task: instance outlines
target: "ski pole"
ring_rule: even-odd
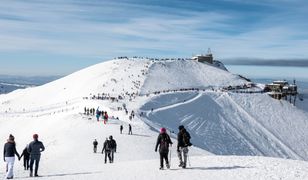
[[[171,167],[171,153],[172,151],[170,149],[170,153],[169,157],[170,155],[169,160],[169,167]]]
[[[191,167],[191,165],[188,153],[187,154],[187,160],[188,158],[189,167]]]

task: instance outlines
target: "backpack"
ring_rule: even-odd
[[[109,149],[115,149],[116,148],[116,144],[115,140],[109,140]]]
[[[167,152],[169,149],[169,139],[167,135],[163,135],[161,136],[160,145],[160,151],[163,152]]]
[[[106,140],[104,146],[105,151],[110,151],[111,149],[111,144],[110,140]]]
[[[183,141],[186,147],[187,146],[191,146],[192,145],[190,141],[190,137],[191,138],[188,132],[184,132],[183,135]]]

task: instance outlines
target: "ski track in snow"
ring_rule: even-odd
[[[153,112],[149,111],[148,112],[148,113],[152,113],[155,114],[157,112],[169,109],[174,108],[178,106],[185,105],[183,104],[188,104],[194,101],[202,96],[202,94],[201,93],[197,93],[194,97],[192,97],[189,99],[185,100],[185,102],[181,101],[183,102],[176,102],[172,104],[153,110]]]

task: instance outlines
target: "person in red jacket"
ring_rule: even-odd
[[[105,111],[104,116],[104,123],[105,125],[108,120],[108,116],[107,111]]]

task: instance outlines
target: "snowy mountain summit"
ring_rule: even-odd
[[[308,179],[308,169],[308,114],[283,100],[276,100],[261,92],[258,87],[252,87],[250,82],[214,66],[197,62],[192,60],[178,60],[158,61],[135,58],[131,59],[118,59],[105,62],[86,68],[65,77],[42,86],[20,90],[4,95],[0,95],[0,138],[4,143],[10,133],[16,137],[17,147],[19,153],[31,140],[32,134],[37,133],[46,146],[46,151],[42,153],[40,172],[43,177],[49,179],[101,179],[107,177],[111,179],[157,179],[162,177],[170,179],[225,179],[229,177],[233,179]],[[168,171],[159,171],[159,154],[154,152],[158,131],[161,127],[165,127],[172,138],[173,144],[170,155],[171,167]],[[178,125],[184,125],[192,137],[191,141],[193,145],[189,152],[189,165],[187,169],[179,168],[176,152]],[[118,149],[115,155],[115,162],[111,164],[104,164],[104,156],[101,152],[105,139],[111,135],[117,140]],[[90,115],[86,112],[88,108],[108,112],[109,120],[105,125],[100,118],[98,122],[94,114]],[[28,172],[23,170],[20,163],[15,163],[15,177],[24,178],[28,177]],[[92,143],[95,138],[98,142],[98,153],[93,153]],[[133,126],[133,135],[128,135],[128,123]],[[228,91],[229,86],[241,91]],[[123,134],[120,134],[120,124],[124,127]],[[0,175],[5,175],[3,170]]]

